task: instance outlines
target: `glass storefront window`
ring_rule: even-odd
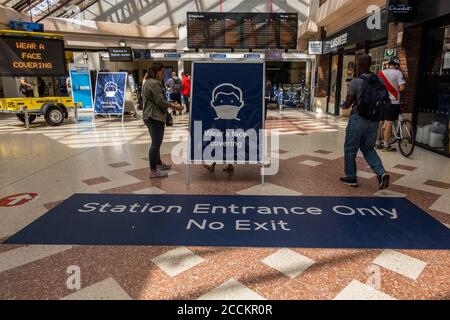
[[[335,114],[336,98],[337,94],[338,76],[339,60],[339,56],[340,55],[336,54],[332,56],[331,69],[330,90],[330,94],[328,103],[327,108],[327,112],[331,114]]]
[[[353,54],[349,55],[344,55],[343,60],[342,84],[341,93],[341,102],[345,101],[347,94],[348,88],[348,84],[352,81],[354,77],[356,56]],[[342,114],[342,109],[339,110],[340,114]]]
[[[426,31],[426,51],[422,60],[423,70],[421,77],[419,100],[417,112],[417,142],[431,148],[446,154],[450,154],[449,143],[449,120],[450,98],[450,25],[443,27],[433,28]]]
[[[371,71],[377,74],[382,70],[384,59],[384,53],[387,46],[384,46],[375,48],[369,50],[369,54],[372,58],[372,64]]]

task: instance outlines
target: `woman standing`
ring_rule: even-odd
[[[177,110],[181,110],[183,108],[178,104],[169,103],[165,99],[165,94],[162,82],[164,74],[164,66],[160,63],[153,63],[147,72],[146,76],[147,78],[143,86],[143,117],[145,125],[148,127],[152,142],[149,151],[150,178],[157,178],[166,177],[171,166],[163,163],[160,158],[160,148],[163,141],[166,117],[170,108]]]

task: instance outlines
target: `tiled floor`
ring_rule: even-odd
[[[35,191],[40,197],[24,205],[15,207],[0,207],[0,243],[74,193],[194,194],[325,195],[379,196],[383,197],[404,196],[446,225],[450,227],[450,159],[417,148],[410,160],[396,153],[380,154],[392,178],[392,188],[381,192],[377,190],[376,179],[362,158],[358,158],[360,188],[350,189],[336,182],[343,170],[343,147],[345,119],[310,114],[293,110],[280,112],[270,111],[266,127],[280,130],[280,172],[276,175],[267,177],[265,186],[260,186],[259,168],[255,166],[237,166],[233,175],[218,170],[214,173],[207,172],[200,166],[192,166],[191,185],[186,185],[187,169],[185,165],[175,165],[168,178],[158,181],[148,180],[148,132],[141,120],[96,119],[94,123],[84,114],[78,124],[69,121],[60,127],[47,127],[39,119],[28,132],[15,118],[0,118],[0,197]],[[10,245],[0,244],[0,299],[40,298],[53,299],[450,299],[450,253],[446,251],[395,250],[372,250],[253,248],[72,246]],[[167,129],[162,151],[165,160],[170,161],[170,153],[180,142],[185,143],[189,118],[176,116],[174,126]],[[67,286],[74,267],[80,270],[81,288],[77,290]]]

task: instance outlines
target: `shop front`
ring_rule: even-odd
[[[450,146],[449,142],[450,138],[450,120],[449,116],[450,106],[450,3],[448,0],[438,1],[429,1],[425,0],[418,5],[417,11],[418,13],[415,19],[420,24],[414,23],[410,24],[409,27],[417,27],[417,25],[422,26],[422,48],[420,54],[419,69],[417,83],[416,102],[413,115],[413,118],[416,129],[416,140],[418,145],[425,148],[450,157]]]
[[[326,113],[334,115],[341,115],[340,105],[346,96],[348,83],[356,76],[358,56],[364,54],[368,54],[372,56],[373,62],[372,71],[377,72],[381,70],[383,65],[385,48],[387,48],[387,32],[388,26],[386,18],[387,17],[385,9],[380,12],[381,22],[381,28],[368,29],[367,18],[361,19],[348,27],[328,36],[324,40],[324,49],[323,54],[329,56],[329,72],[327,97],[326,106]],[[365,32],[360,31],[365,29]]]

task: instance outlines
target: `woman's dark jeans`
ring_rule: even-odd
[[[158,165],[162,163],[160,157],[160,148],[162,144],[164,136],[165,122],[155,120],[150,118],[143,120],[147,127],[148,127],[152,142],[149,151],[149,162],[151,170],[156,170]]]

